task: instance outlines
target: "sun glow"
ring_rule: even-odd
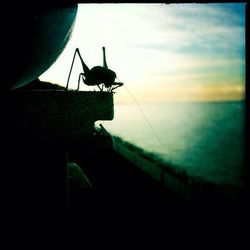
[[[153,102],[197,100],[234,100],[244,99],[245,83],[245,31],[244,4],[171,4],[167,5],[159,4],[79,4],[75,26],[71,39],[62,54],[49,70],[40,76],[41,80],[53,82],[65,86],[75,49],[79,48],[84,61],[90,68],[97,65],[102,65],[102,46],[106,47],[108,67],[117,73],[118,81],[122,81],[141,102]],[[72,89],[76,88],[78,76],[82,69],[78,58],[74,65],[70,85]],[[117,89],[116,101],[121,102],[127,102],[126,88],[122,88]],[[81,84],[81,90],[92,90],[97,88]]]

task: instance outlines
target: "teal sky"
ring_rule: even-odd
[[[118,88],[116,98],[117,102],[127,102],[129,98],[127,87],[140,102],[157,102],[185,100],[215,100],[240,99],[244,98],[245,78],[245,3],[189,4],[79,4],[74,30],[70,41],[62,54],[49,70],[42,75],[40,79],[60,84],[65,86],[75,48],[79,48],[85,63],[90,67],[102,64],[102,46],[106,46],[107,60],[108,66],[117,73],[119,80],[125,83],[126,87]],[[80,62],[76,60],[72,74],[70,86],[75,89],[78,76],[82,70]],[[96,88],[82,85],[82,90],[91,90]]]

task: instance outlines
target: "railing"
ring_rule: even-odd
[[[148,159],[141,154],[131,148],[126,146],[126,144],[119,140],[114,139],[114,150],[120,154],[136,166],[158,181],[160,183],[179,195],[181,197],[187,200],[192,201],[206,201],[210,199],[229,200],[236,200],[240,198],[242,192],[241,188],[229,185],[223,184],[218,184],[212,183],[202,178],[190,176],[183,170],[178,170],[181,168],[175,168],[166,164],[160,163],[153,159],[152,160]]]

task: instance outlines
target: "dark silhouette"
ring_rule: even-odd
[[[65,90],[65,87],[54,83],[42,81],[38,78],[36,78],[36,79],[25,85],[18,88],[17,90]]]
[[[109,92],[113,92],[113,90],[123,85],[123,83],[119,82],[115,82],[116,74],[115,72],[109,69],[107,65],[106,58],[105,47],[103,47],[103,66],[96,66],[91,69],[88,68],[88,67],[83,60],[80,53],[79,48],[76,48],[73,58],[68,78],[66,87],[66,91],[68,89],[69,81],[73,66],[76,54],[77,53],[78,54],[82,64],[83,70],[84,73],[80,73],[79,76],[78,81],[78,85],[77,90],[79,89],[80,83],[81,78],[85,84],[89,86],[93,86],[97,85],[101,92],[102,90],[103,92],[103,86],[105,86]]]

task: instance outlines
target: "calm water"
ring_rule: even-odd
[[[221,102],[207,103],[175,103],[148,105],[142,105],[141,109],[135,105],[115,105],[115,117],[113,121],[106,121],[102,122],[106,129],[114,135],[118,135],[127,141],[131,142],[149,151],[155,153],[166,161],[180,168],[184,168],[189,174],[202,177],[214,182],[225,183],[229,183],[235,185],[241,185],[243,180],[243,171],[244,161],[243,157],[244,145],[244,102]]]

